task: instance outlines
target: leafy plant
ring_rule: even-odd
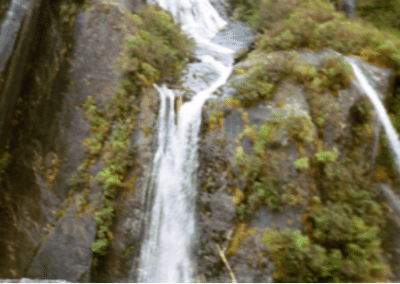
[[[302,157],[298,159],[293,163],[293,164],[296,169],[300,171],[302,171],[309,168],[309,161],[308,157]]]
[[[332,151],[321,151],[315,154],[315,157],[318,162],[325,163],[333,163],[337,161],[339,154],[339,152],[337,148],[335,146]]]
[[[164,11],[159,5],[153,6],[146,6],[138,11],[137,15],[133,15],[132,18],[139,28],[139,32],[129,40],[129,44],[131,52],[131,58],[125,63],[124,68],[127,72],[130,80],[124,86],[127,92],[135,93],[143,86],[150,86],[164,77],[173,77],[183,68],[186,63],[185,59],[191,55],[194,48],[194,41],[182,33],[180,24],[175,24],[171,13]]]

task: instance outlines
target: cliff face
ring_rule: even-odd
[[[338,161],[349,159],[355,161],[350,163],[359,166],[359,175],[365,176],[367,180],[372,181],[373,166],[381,126],[375,114],[370,119],[371,128],[367,133],[360,130],[359,109],[366,101],[365,96],[354,81],[346,88],[340,89],[335,95],[327,92],[319,96],[326,98],[323,107],[312,102],[306,88],[290,76],[279,83],[278,87],[271,100],[257,104],[251,108],[244,108],[234,104],[229,100],[220,99],[209,103],[204,109],[201,134],[202,140],[199,150],[200,162],[198,173],[199,201],[199,249],[198,278],[208,282],[232,282],[231,269],[238,282],[271,282],[275,267],[268,257],[271,250],[263,241],[264,231],[281,231],[286,227],[309,234],[304,217],[313,205],[312,196],[319,196],[329,206],[328,188],[326,184],[327,175],[315,159],[317,153],[324,149],[337,149],[339,154]],[[225,96],[236,91],[231,83],[243,81],[243,73],[255,69],[260,60],[270,70],[278,69],[276,64],[268,65],[278,57],[299,56],[298,66],[302,60],[319,69],[325,60],[336,56],[333,51],[325,50],[318,52],[301,51],[285,53],[265,54],[255,51],[249,54],[245,60],[236,65],[232,78],[219,92]],[[359,61],[365,73],[369,75],[376,90],[384,95],[383,100],[391,96],[391,89],[393,74],[391,70],[379,68]],[[277,127],[277,133],[269,132],[271,142],[266,144],[264,152],[270,154],[259,154],[261,150],[257,146],[257,136],[265,125]],[[266,183],[256,177],[258,184],[264,184],[266,192],[256,192],[250,171],[255,177],[258,173],[253,168],[261,167],[264,177],[274,179],[273,185]],[[324,124],[320,125],[316,117],[324,112],[329,113]],[[241,218],[240,206],[245,206],[247,212],[252,211],[246,218]],[[372,186],[375,198],[380,196],[378,188],[367,181],[367,186]],[[298,163],[300,158],[307,159],[307,165],[302,168]],[[221,251],[228,257],[229,266],[222,261]],[[245,164],[238,162],[245,156],[252,158]],[[293,126],[281,127],[278,119]],[[335,186],[346,187],[347,182],[339,183]],[[350,168],[341,173],[351,175]],[[339,167],[340,162],[336,162],[335,167]],[[283,195],[289,200],[282,200]],[[397,262],[395,255],[392,261]],[[351,178],[349,182],[357,182]],[[272,187],[267,190],[267,184]]]
[[[22,31],[35,39],[30,42],[18,43],[31,52],[31,61],[25,60],[25,66],[11,63],[26,57],[16,46],[6,70],[26,71],[8,78],[2,86],[13,86],[13,97],[8,93],[2,92],[2,106],[13,113],[13,118],[3,120],[14,126],[9,136],[8,161],[6,172],[2,177],[1,204],[1,267],[0,275],[4,278],[30,277],[50,279],[59,278],[71,281],[89,281],[92,262],[92,247],[96,234],[97,226],[90,214],[78,215],[76,196],[66,202],[71,187],[71,178],[85,158],[84,139],[91,136],[88,122],[82,105],[90,95],[95,97],[96,104],[102,109],[116,92],[118,83],[122,80],[121,61],[126,54],[124,39],[135,33],[135,26],[130,17],[130,13],[122,4],[115,2],[92,1],[91,3],[80,7],[55,2],[42,4],[39,24],[24,22],[30,29]],[[139,189],[132,192],[118,202],[115,224],[117,231],[108,256],[113,264],[109,274],[112,282],[124,271],[117,263],[123,265],[126,272],[123,276],[128,277],[134,250],[122,261],[120,257],[133,243],[138,250],[141,220],[138,210],[141,206],[143,192]],[[152,134],[144,136],[142,128],[138,128],[132,137],[138,150],[137,160],[143,162],[143,168],[133,168],[130,175],[136,176],[136,188],[144,187],[151,168]],[[152,128],[156,122],[158,96],[151,90],[145,93],[138,104],[142,110],[138,116],[140,127]],[[101,188],[95,184],[89,185],[92,194],[101,193]],[[102,164],[101,160],[91,170],[93,175],[102,169]],[[6,106],[3,102],[8,100],[18,101],[14,112],[11,102]],[[130,7],[136,8],[143,2],[131,0]],[[29,15],[33,15],[37,6],[28,6]],[[19,38],[27,36],[21,32],[15,31]],[[7,140],[2,136],[1,140],[4,145]]]
[[[159,97],[154,88],[142,89],[138,97],[129,101],[127,113],[135,122],[128,139],[130,144],[129,161],[121,190],[112,202],[114,210],[113,225],[106,230],[108,249],[105,255],[93,253],[92,247],[100,226],[95,217],[105,199],[102,186],[93,178],[106,167],[107,153],[101,152],[87,168],[87,181],[71,181],[89,154],[87,138],[94,138],[90,113],[84,105],[90,95],[99,110],[106,111],[108,103],[117,92],[119,83],[124,79],[121,65],[128,53],[125,40],[137,33],[137,27],[130,14],[146,1],[113,1],[93,0],[79,6],[55,1],[48,2],[38,0],[0,6],[0,11],[14,8],[19,18],[7,23],[7,13],[0,14],[2,25],[0,40],[0,149],[8,142],[7,165],[0,184],[0,278],[19,278],[64,279],[75,282],[123,282],[136,281],[143,228],[144,207],[156,144]],[[315,155],[323,150],[337,149],[341,159],[350,158],[360,167],[363,176],[371,176],[380,127],[374,115],[368,120],[362,113],[365,105],[364,96],[354,83],[333,93],[323,93],[324,103],[311,103],[304,86],[294,79],[289,77],[281,81],[272,99],[250,108],[243,108],[220,99],[209,103],[204,108],[199,152],[200,162],[198,173],[198,263],[196,280],[211,282],[230,282],[233,273],[239,282],[270,282],[275,268],[269,257],[269,250],[262,240],[264,230],[288,227],[305,231],[303,215],[309,208],[310,198],[318,194],[323,198],[325,185],[323,165],[315,161]],[[257,132],[264,125],[276,127],[276,137],[266,144],[266,157],[275,163],[270,169],[274,179],[275,191],[269,193],[273,198],[264,203],[257,199],[250,215],[243,219],[239,207],[249,209],[251,191],[248,178],[243,176],[244,165],[232,163],[237,155],[254,155]],[[234,74],[227,84],[217,92],[225,98],[236,92],[231,83],[243,81],[256,63],[266,63],[276,57],[257,52],[244,56],[243,49],[250,50],[253,33],[237,24],[232,24],[233,29],[243,29],[247,43],[239,46]],[[385,100],[389,97],[392,80],[392,71],[359,62]],[[300,59],[316,67],[335,54],[329,50],[318,52],[295,52]],[[230,47],[238,46],[228,28],[214,40]],[[225,1],[211,1],[227,17]],[[294,164],[299,158],[308,159],[309,167]],[[3,33],[7,25],[13,28],[10,37]],[[277,116],[294,123],[279,124]],[[117,122],[112,122],[109,131],[119,128]],[[318,114],[323,111],[325,122],[320,123]],[[371,128],[363,129],[366,118]],[[286,200],[279,199],[285,194]]]

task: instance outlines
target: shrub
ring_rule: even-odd
[[[309,168],[309,161],[308,157],[304,157],[297,159],[293,164],[295,168],[299,170],[300,171],[304,170]]]
[[[322,77],[324,81],[324,87],[329,90],[335,91],[346,88],[353,79],[354,75],[351,66],[345,61],[339,57],[331,57],[326,59],[322,63],[322,67],[319,71],[320,74],[319,77]]]
[[[287,118],[286,123],[287,130],[288,130],[290,135],[295,141],[303,143],[306,142],[311,142],[313,141],[315,137],[314,133],[313,124],[309,116],[303,115],[296,115],[293,113]]]
[[[339,154],[339,152],[335,146],[332,151],[321,151],[315,154],[315,157],[318,162],[325,163],[333,163],[337,161]]]
[[[341,261],[337,261],[336,271],[331,271],[329,277],[333,277],[339,280],[345,279],[355,281],[364,281],[369,278],[377,276],[382,272],[383,262],[380,256],[381,250],[378,235],[378,226],[367,226],[363,219],[353,214],[352,208],[347,204],[341,204],[337,203],[327,207],[320,207],[316,210],[311,210],[307,218],[312,224],[312,229],[309,233],[313,242],[329,249],[328,251]]]
[[[326,275],[328,271],[325,266],[326,260],[326,250],[322,247],[316,244],[312,244],[310,240],[307,236],[303,236],[299,230],[292,232],[289,228],[285,228],[281,233],[267,231],[264,233],[263,240],[270,249],[270,257],[275,265],[274,280],[280,282],[319,282],[320,279]]]
[[[249,73],[244,81],[240,83],[235,83],[236,91],[234,97],[242,107],[251,107],[261,101],[269,100],[273,95],[277,88],[278,83],[288,76],[290,63],[291,58],[277,56],[268,59],[266,62],[258,62]]]
[[[344,19],[344,16],[334,11],[333,5],[316,0],[305,2],[297,8],[290,15],[289,19],[284,19],[274,24],[269,30],[265,30],[264,34],[257,43],[257,48],[270,52],[276,50],[302,48],[309,48],[316,50],[323,48],[331,48],[344,54],[364,55],[367,62],[370,57],[366,55],[374,51],[374,64],[378,61],[380,65],[393,68],[400,73],[400,55],[398,51],[400,46],[400,40],[394,36],[389,34],[384,34],[368,23],[360,21],[351,21]],[[281,46],[282,38],[289,36],[289,32],[295,36],[290,45],[286,44],[290,42],[285,40],[285,45]],[[370,49],[369,53],[365,52]]]
[[[309,220],[313,225],[311,237],[303,236],[299,230],[292,232],[288,227],[280,232],[265,232],[263,240],[271,250],[270,257],[275,264],[274,280],[280,282],[343,282],[347,281],[358,282],[366,281],[382,275],[383,262],[380,256],[380,242],[377,236],[377,227],[366,227],[361,218],[351,215],[339,205],[328,208],[316,207],[322,210],[315,212],[308,216]]]
[[[134,37],[129,40],[129,44],[131,52],[131,57],[124,67],[130,76],[130,82],[135,82],[136,86],[130,86],[134,94],[140,86],[150,86],[164,77],[172,77],[183,68],[186,62],[184,59],[190,56],[195,46],[194,41],[182,33],[180,24],[174,23],[173,18],[169,12],[163,11],[159,5],[153,6],[146,6],[138,11],[138,15],[133,15],[133,19],[139,28],[139,32]]]

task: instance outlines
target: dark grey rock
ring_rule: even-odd
[[[1,24],[0,31],[0,153],[2,153],[4,147],[10,130],[12,118],[16,102],[22,86],[22,81],[25,74],[28,61],[32,51],[31,47],[37,30],[39,13],[42,5],[42,0],[29,1],[25,0],[13,0]]]
[[[41,246],[27,272],[26,276],[30,278],[53,279],[65,279],[72,282],[89,282],[90,278],[90,271],[92,260],[92,252],[91,248],[96,236],[96,225],[92,217],[85,214],[82,218],[75,216],[65,216],[60,220]]]

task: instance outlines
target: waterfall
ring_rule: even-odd
[[[400,143],[396,132],[382,103],[379,98],[377,93],[374,89],[368,82],[366,77],[357,65],[351,58],[347,57],[346,59],[349,63],[353,69],[355,75],[357,79],[360,83],[362,88],[370,99],[374,106],[377,112],[379,118],[384,128],[390,147],[393,160],[396,165],[397,171],[400,172]]]
[[[214,44],[210,40],[226,23],[218,14],[207,0],[159,0],[151,2],[156,2],[165,9],[170,11],[176,20],[182,23],[183,30],[194,38],[197,44],[197,54],[201,62],[190,64],[187,69],[194,72],[205,70],[208,75],[212,75],[206,87],[202,89],[195,85],[191,86],[198,91],[191,101],[184,103],[179,110],[177,123],[174,105],[175,93],[165,86],[155,86],[161,96],[161,103],[159,116],[158,147],[154,160],[153,170],[149,189],[153,198],[147,219],[144,238],[139,267],[139,282],[193,282],[194,264],[193,250],[195,231],[195,209],[198,136],[201,120],[201,111],[203,103],[210,98],[215,90],[226,82],[233,69],[233,51],[224,47]],[[195,78],[201,78],[203,74],[196,74]]]

